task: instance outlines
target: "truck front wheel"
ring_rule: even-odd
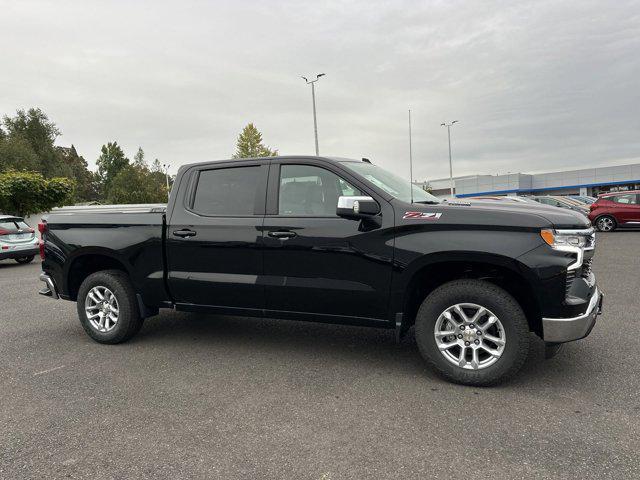
[[[416,319],[416,340],[423,358],[440,374],[448,380],[466,385],[487,386],[505,381],[517,373],[527,358],[530,338],[526,317],[517,301],[508,292],[493,284],[482,280],[465,279],[449,282],[439,287],[426,297],[419,309]]]
[[[111,344],[121,343],[129,339],[139,331],[143,322],[137,307],[135,292],[126,274],[118,270],[106,270],[91,274],[83,281],[79,289],[77,300],[77,307],[79,318],[84,329],[91,338],[100,343]]]

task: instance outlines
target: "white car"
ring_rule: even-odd
[[[33,229],[26,224],[23,218],[14,216],[0,215],[0,260],[12,259],[21,264],[25,264],[31,262],[35,256],[39,254],[39,240]]]

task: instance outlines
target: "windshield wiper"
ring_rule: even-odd
[[[425,204],[440,204],[440,202],[439,201],[425,200],[423,201],[415,201],[412,203]]]

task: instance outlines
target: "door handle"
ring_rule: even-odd
[[[185,238],[196,236],[196,232],[188,229],[180,229],[182,230],[177,230],[173,231],[173,235],[178,237]]]
[[[272,231],[267,234],[271,237],[284,240],[295,237],[298,235],[294,232],[290,231]]]

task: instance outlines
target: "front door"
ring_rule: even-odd
[[[344,219],[336,215],[338,197],[342,195],[373,195],[347,173],[336,167],[315,164],[311,161],[283,160],[272,164],[269,181],[268,205],[264,225],[264,254],[266,297],[266,307],[272,315],[276,312],[290,312],[296,318],[305,318],[303,314],[312,314],[330,321],[333,316],[386,320],[392,267],[393,238],[387,233],[394,221],[391,206],[382,199],[376,198],[382,209],[382,214],[373,221]]]
[[[264,288],[259,281],[262,270],[262,228],[269,161],[229,162],[194,168],[192,172],[187,172],[176,196],[178,200],[168,221],[167,236],[168,285],[173,299],[185,308],[211,310],[232,313],[261,314],[264,307]]]

